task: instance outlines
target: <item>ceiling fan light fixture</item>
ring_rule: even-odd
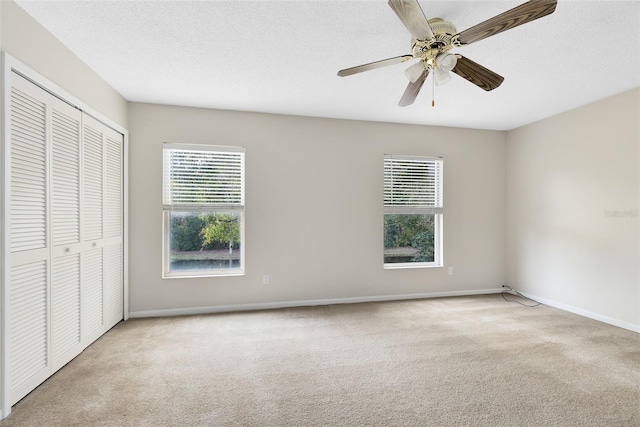
[[[446,71],[443,71],[439,69],[435,69],[434,76],[435,84],[438,86],[444,85],[446,83],[450,80],[451,80],[451,76],[450,72]]]
[[[455,68],[457,61],[457,57],[455,54],[447,53],[442,53],[437,56],[435,60],[436,68],[443,72],[449,72]]]
[[[408,79],[409,79],[411,83],[415,83],[425,71],[425,65],[423,61],[419,61],[411,66],[405,70],[405,74],[407,78]]]

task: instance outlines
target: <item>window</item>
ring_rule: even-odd
[[[398,268],[442,266],[442,158],[384,155],[384,268]]]
[[[164,231],[163,252],[163,277],[205,276],[243,274],[244,268],[244,148],[195,145],[165,144],[163,151],[163,224]]]

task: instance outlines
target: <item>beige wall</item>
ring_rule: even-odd
[[[505,281],[505,132],[500,132],[348,121],[211,110],[131,103],[129,108],[130,140],[130,255],[131,311],[140,311],[209,306],[474,290],[500,287]],[[162,198],[162,141],[177,143],[236,145],[246,147],[246,275],[241,277],[183,279],[161,279]],[[396,270],[382,270],[383,252],[382,167],[384,154],[412,154],[444,157],[444,268]],[[262,285],[262,275],[270,275],[270,285]],[[448,266],[454,267],[454,276],[446,275]]]
[[[7,52],[19,60],[108,118],[125,128],[127,127],[127,101],[91,69],[13,1],[9,0],[0,0],[0,50]]]
[[[640,328],[640,250],[638,209],[639,201],[640,89],[636,89],[509,132],[507,148],[508,226],[508,281],[510,285],[523,291],[573,308]]]

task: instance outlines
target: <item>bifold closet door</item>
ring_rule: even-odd
[[[7,377],[9,392],[9,405],[13,405],[123,318],[123,275],[124,137],[120,134],[17,74],[12,72],[8,122],[9,134],[5,162],[7,177],[4,196],[7,207],[7,234],[8,271],[5,276],[8,298],[3,304],[7,311]]]
[[[123,319],[123,157],[123,136],[107,126],[85,114],[83,118],[83,153],[84,158],[83,193],[83,313],[83,339],[87,345]]]
[[[51,112],[50,127],[50,150],[51,168],[50,179],[51,207],[50,211],[51,233],[51,336],[52,370],[56,371],[67,363],[82,351],[81,334],[81,254],[82,250],[80,238],[81,234],[81,128],[82,112],[58,99],[49,102]]]
[[[9,266],[8,336],[9,341],[8,358],[10,403],[15,403],[50,375],[49,356],[50,352],[49,329],[50,270],[48,213],[49,203],[48,180],[49,158],[47,144],[49,133],[47,117],[50,113],[47,106],[48,94],[21,77],[14,76],[11,92],[9,123],[10,134],[8,151],[9,157],[5,164],[8,168],[9,234],[8,238]]]
[[[83,139],[84,155],[84,200],[83,204],[84,242],[83,263],[84,268],[83,287],[84,296],[83,303],[84,314],[83,337],[87,345],[123,319],[123,154],[123,136],[107,126],[85,114],[83,118],[84,135]]]

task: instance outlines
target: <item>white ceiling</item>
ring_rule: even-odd
[[[129,101],[309,116],[488,129],[507,130],[640,86],[640,1],[583,1],[559,0],[556,13],[455,51],[506,77],[501,87],[489,93],[456,76],[444,86],[436,87],[436,108],[431,108],[431,79],[427,80],[414,105],[403,108],[396,106],[408,82],[403,73],[407,63],[346,77],[336,77],[337,70],[410,52],[410,36],[385,0],[308,1],[16,1]],[[453,23],[459,32],[525,1],[419,1],[428,18],[439,17]]]

